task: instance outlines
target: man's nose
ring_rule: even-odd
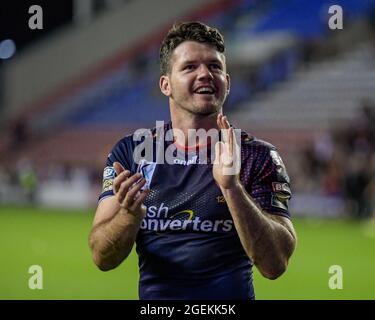
[[[205,80],[207,79],[212,80],[213,78],[213,76],[210,70],[205,64],[201,64],[199,67],[198,72],[198,79],[201,80]]]

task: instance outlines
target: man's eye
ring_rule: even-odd
[[[221,66],[217,64],[211,64],[210,67],[211,69],[216,70],[221,70]]]
[[[184,70],[193,70],[194,69],[194,65],[186,65],[184,68]]]

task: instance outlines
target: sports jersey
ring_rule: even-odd
[[[245,253],[235,228],[234,223],[222,192],[214,180],[212,171],[213,165],[210,161],[202,164],[195,150],[177,148],[174,164],[160,163],[155,152],[151,159],[136,161],[132,155],[141,142],[133,134],[121,139],[114,147],[108,157],[103,177],[103,190],[98,201],[113,194],[112,184],[115,177],[114,162],[118,162],[133,174],[140,171],[144,176],[151,191],[144,203],[147,208],[147,213],[141,224],[136,240],[136,249],[139,259],[140,280],[139,285],[139,299],[255,299],[252,274],[253,263]],[[241,166],[240,179],[248,194],[261,208],[269,213],[289,217],[288,202],[291,196],[288,176],[282,161],[275,147],[250,135],[241,131]],[[151,130],[153,151],[162,145],[166,148],[174,141],[157,141],[160,130],[171,133],[172,123],[167,123],[164,127]]]

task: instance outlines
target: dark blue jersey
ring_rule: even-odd
[[[136,248],[139,258],[140,281],[139,286],[139,299],[251,299],[255,297],[252,280],[252,262],[247,256],[241,244],[225,199],[213,178],[211,163],[201,164],[196,150],[178,150],[173,164],[157,162],[157,151],[152,156],[153,161],[133,160],[134,149],[142,143],[133,134],[118,141],[108,157],[103,178],[103,191],[99,199],[113,195],[112,185],[115,174],[113,167],[115,160],[133,173],[141,172],[146,179],[151,192],[146,199],[147,214],[142,223],[136,239]],[[255,200],[261,208],[269,213],[289,217],[288,208],[288,201],[291,195],[288,176],[282,161],[275,148],[271,145],[242,132],[241,137],[241,180],[251,198]],[[166,147],[174,142],[157,142],[156,138],[161,133],[154,129],[151,133],[153,137],[153,151],[157,150],[161,143]],[[163,129],[165,134],[171,128],[171,124],[166,124]]]

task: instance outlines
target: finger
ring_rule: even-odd
[[[131,206],[137,194],[145,184],[146,183],[146,179],[142,178],[142,179],[132,186],[130,190],[127,193],[125,197],[125,205],[127,206]]]
[[[222,135],[222,140],[226,145],[228,142],[228,129],[224,128],[221,129]]]
[[[226,138],[225,142],[229,143],[229,134],[228,130],[230,127],[230,125],[228,121],[226,116],[223,116],[222,119],[222,127],[224,128],[225,136],[225,140]]]
[[[214,163],[216,164],[220,164],[221,162],[221,156],[224,144],[221,142],[217,142],[215,145],[215,159]]]
[[[233,135],[233,152],[238,152],[240,147],[241,141],[241,131],[237,130],[232,127]]]
[[[134,201],[133,206],[134,210],[142,205],[146,198],[150,193],[152,191],[149,189],[147,189],[142,192],[139,193],[139,194]]]
[[[135,182],[141,178],[141,174],[139,173],[137,173],[132,176],[129,177],[126,181],[122,182],[120,187],[119,192],[123,193],[124,195],[125,196],[127,192],[128,192],[130,188]]]
[[[233,156],[233,142],[234,136],[233,138],[234,133],[233,128],[230,127],[228,130],[229,130],[229,152],[230,156]]]
[[[227,116],[224,116],[223,119],[223,124],[226,129],[229,129],[230,127],[229,120],[228,122]]]
[[[131,185],[133,185],[137,180],[141,178],[141,174],[139,173],[137,173],[132,176],[128,178],[127,179],[126,181],[122,182],[119,189],[117,194],[119,198],[118,198],[120,202],[122,202],[126,195]]]
[[[214,163],[219,163],[220,149],[220,142],[217,142],[215,145],[215,159]]]
[[[233,155],[233,160],[236,170],[239,172],[241,168],[241,131],[239,130],[233,129],[233,152],[232,157]]]
[[[223,122],[224,118],[224,115],[222,115],[221,119],[220,117],[221,127],[224,128],[224,120]]]
[[[113,187],[114,193],[117,193],[119,189],[121,184],[130,176],[130,171],[127,170],[122,172],[114,179]]]
[[[221,113],[219,113],[217,119],[217,124],[219,129],[223,128],[222,127],[222,120],[223,114]]]
[[[219,114],[217,121],[219,130],[220,130],[221,134],[221,139],[223,142],[227,142],[228,140],[227,132],[225,124],[225,116],[223,114]]]
[[[123,166],[118,162],[115,162],[114,161],[113,166],[116,172],[117,176],[122,172],[126,171],[125,170]]]
[[[226,138],[225,136],[225,132],[224,128],[225,129],[223,125],[223,117],[224,117],[222,114],[219,120],[220,123],[219,126],[221,134],[221,141],[224,141],[224,143]]]

